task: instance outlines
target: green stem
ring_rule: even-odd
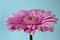
[[[33,40],[33,38],[31,34],[30,35],[30,40]]]

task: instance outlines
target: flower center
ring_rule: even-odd
[[[26,17],[25,16],[24,21],[27,23],[32,23],[30,24],[35,23],[36,23],[36,17],[30,16]]]
[[[30,16],[26,19],[30,22],[32,22],[36,20],[35,17],[32,17]]]

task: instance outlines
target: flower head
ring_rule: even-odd
[[[21,30],[25,30],[23,31],[26,32],[30,34],[36,33],[35,32],[36,30],[44,32],[47,31],[51,31],[52,32],[54,27],[51,26],[51,24],[53,24],[57,22],[57,17],[56,19],[55,15],[51,14],[51,11],[46,11],[38,9],[33,9],[31,10],[21,10],[8,17],[6,21],[6,24],[10,26],[11,27],[8,27],[10,31],[19,30],[17,31]]]

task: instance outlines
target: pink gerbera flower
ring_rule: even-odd
[[[10,31],[19,30],[17,31],[24,30],[24,32],[31,34],[35,33],[36,30],[44,32],[47,31],[51,31],[52,32],[54,27],[51,26],[51,24],[56,23],[57,19],[55,16],[56,15],[51,14],[51,12],[50,11],[46,11],[38,9],[34,9],[30,10],[21,10],[8,17],[6,21],[6,24],[10,26],[11,27],[8,27]]]

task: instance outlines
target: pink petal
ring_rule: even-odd
[[[43,24],[40,26],[44,26],[47,27],[47,30],[52,31],[53,31],[53,27],[51,25],[47,24]]]
[[[36,10],[34,9],[32,10],[30,10],[30,15],[31,15],[35,17],[36,17]]]
[[[43,15],[43,17],[47,17],[47,16],[51,15],[51,11],[45,11]]]
[[[57,19],[56,18],[52,18],[50,19],[42,20],[42,23],[47,23],[45,22],[50,23],[56,23]]]
[[[47,27],[39,25],[38,26],[38,30],[44,32],[48,31],[47,30]]]
[[[13,25],[8,29],[11,31],[17,30],[16,29],[15,25]]]
[[[49,16],[42,18],[45,20],[50,18],[54,18],[56,16],[54,15],[49,15]]]

